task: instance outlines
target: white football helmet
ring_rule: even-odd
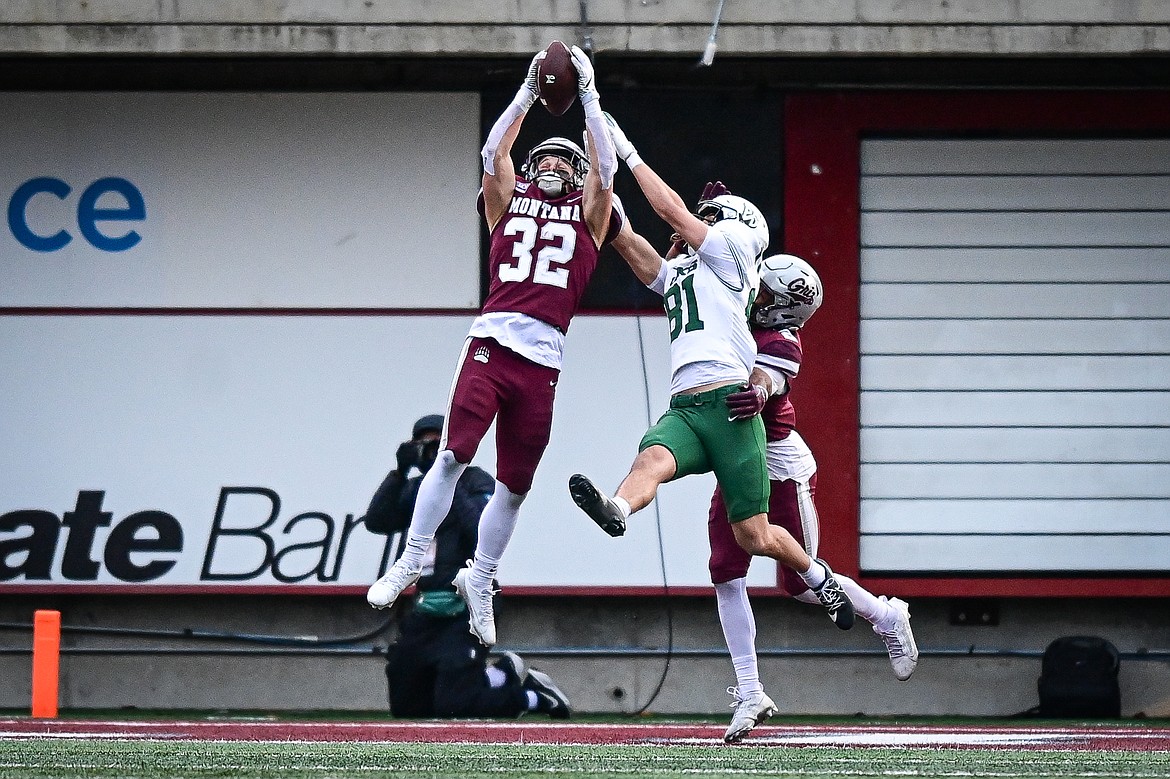
[[[694,214],[701,219],[708,219],[714,216],[714,222],[730,219],[736,219],[750,228],[756,241],[756,258],[761,257],[769,244],[769,230],[765,219],[760,211],[749,201],[741,197],[729,194],[723,194],[712,199],[700,201]]]
[[[762,327],[770,329],[798,328],[804,325],[823,302],[823,286],[815,270],[804,260],[793,255],[779,254],[764,259],[760,264],[761,290],[771,296],[771,302],[756,305],[752,315],[753,322]]]
[[[538,144],[530,150],[521,169],[521,175],[533,182],[549,197],[560,197],[572,191],[581,189],[590,167],[589,158],[581,147],[572,141],[562,137],[552,137]],[[537,171],[541,159],[550,155],[555,156],[569,163],[574,173],[568,175],[560,171]]]

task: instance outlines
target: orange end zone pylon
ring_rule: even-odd
[[[57,610],[37,610],[34,615],[31,712],[33,718],[56,718],[58,711],[60,640],[61,615]]]

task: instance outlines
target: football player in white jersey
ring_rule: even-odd
[[[824,561],[811,559],[788,532],[767,522],[769,491],[764,428],[760,417],[735,414],[734,409],[756,393],[747,384],[757,352],[746,315],[759,287],[757,264],[768,244],[767,222],[751,202],[728,194],[704,201],[693,215],[680,196],[649,167],[610,116],[606,115],[617,155],[627,163],[651,206],[691,248],[683,256],[667,261],[626,223],[614,244],[642,282],[663,296],[670,327],[672,372],[671,407],[644,435],[630,472],[611,499],[583,474],[572,475],[568,485],[575,503],[611,536],[623,535],[628,517],[654,500],[659,484],[688,475],[713,471],[723,491],[736,542],[752,555],[770,557],[797,571],[842,630],[853,625],[854,608]],[[760,719],[775,711],[760,706]]]

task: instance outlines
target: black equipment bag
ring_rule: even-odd
[[[1119,655],[1115,646],[1103,638],[1091,636],[1066,636],[1055,640],[1045,649],[1038,685],[1040,703],[1038,715],[1047,718],[1116,718],[1120,716]]]

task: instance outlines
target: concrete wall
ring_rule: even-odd
[[[1011,716],[1037,704],[1038,653],[1058,635],[1087,634],[1108,638],[1124,653],[1165,647],[1165,625],[1170,623],[1170,604],[1165,600],[1000,600],[997,625],[951,625],[952,602],[935,598],[912,601],[913,623],[923,658],[910,681],[896,682],[877,638],[863,621],[846,633],[833,628],[818,609],[774,598],[755,600],[761,653],[790,649],[816,651],[813,656],[763,657],[761,679],[784,713],[819,714]],[[65,634],[60,703],[67,712],[93,708],[387,710],[386,684],[380,650],[395,636],[392,627],[343,655],[280,654],[287,649],[253,643]],[[633,713],[645,705],[661,680],[665,656],[541,656],[541,649],[665,649],[672,617],[675,650],[717,650],[722,643],[712,598],[660,598],[506,598],[499,614],[500,647],[518,649],[532,665],[552,674],[580,712]],[[354,636],[376,628],[387,618],[369,609],[360,597],[44,597],[10,596],[0,607],[0,624],[29,623],[35,607],[61,608],[65,626],[320,637]],[[672,658],[663,688],[648,709],[652,712],[724,715],[734,677],[727,655],[680,656]],[[1126,658],[1121,662],[1122,716],[1170,717],[1170,661]],[[0,708],[23,709],[29,706],[31,636],[26,630],[0,629],[0,674],[9,681],[0,692]],[[68,654],[69,649],[110,650],[102,654]],[[212,655],[228,649],[248,654]]]
[[[715,14],[716,0],[514,0],[498,3],[421,3],[410,0],[339,0],[335,2],[190,2],[183,0],[124,0],[100,3],[29,0],[0,7],[0,52],[32,54],[369,55],[519,55],[537,50],[554,38],[591,44],[595,51],[642,55],[670,55],[702,52]],[[745,0],[725,4],[717,41],[722,54],[758,56],[845,54],[854,55],[993,55],[1000,56],[1153,54],[1170,51],[1170,5],[1156,1],[1118,3],[1105,0],[960,0]]]

